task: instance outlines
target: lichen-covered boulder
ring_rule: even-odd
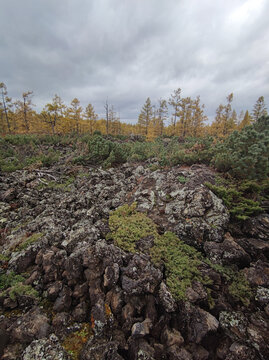
[[[66,352],[60,344],[58,339],[55,334],[51,334],[49,338],[47,339],[34,340],[24,351],[22,356],[22,360],[71,360],[71,358]]]

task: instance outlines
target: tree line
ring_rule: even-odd
[[[70,133],[83,134],[87,133],[93,134],[96,130],[104,134],[119,135],[144,135],[149,141],[162,135],[177,136],[182,138],[191,137],[199,137],[210,135],[220,138],[225,138],[235,130],[241,130],[246,126],[256,122],[262,115],[267,115],[267,111],[264,97],[260,96],[254,105],[252,111],[242,111],[239,115],[232,107],[233,93],[228,95],[225,103],[218,106],[214,120],[211,124],[207,123],[207,117],[204,112],[205,105],[201,104],[200,95],[195,98],[181,96],[183,91],[179,88],[174,90],[169,99],[159,99],[157,104],[153,104],[148,96],[143,106],[136,124],[128,124],[121,121],[113,106],[106,101],[104,106],[105,112],[105,118],[100,118],[90,102],[84,109],[77,98],[73,99],[69,105],[65,104],[59,95],[55,95],[50,103],[46,104],[40,112],[34,111],[33,96],[33,91],[23,92],[21,99],[13,101],[9,96],[6,85],[2,82],[0,86],[0,135],[12,134],[37,133],[65,134]]]

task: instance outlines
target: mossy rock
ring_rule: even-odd
[[[248,306],[253,293],[249,284],[242,273],[228,267],[213,264],[194,248],[188,245],[181,240],[172,232],[167,232],[161,235],[158,233],[157,226],[147,215],[136,210],[136,202],[131,205],[123,205],[110,214],[109,221],[110,232],[108,238],[114,240],[115,244],[126,251],[134,252],[138,252],[137,245],[140,239],[150,236],[154,239],[154,244],[148,252],[151,257],[153,263],[157,266],[164,266],[165,272],[166,282],[173,296],[177,300],[186,300],[186,290],[192,286],[193,281],[197,281],[204,285],[208,294],[208,302],[210,307],[214,306],[210,287],[212,280],[204,276],[200,270],[202,266],[208,266],[221,274],[229,293],[235,301],[239,301]]]

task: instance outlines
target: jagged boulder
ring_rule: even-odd
[[[71,360],[71,358],[66,352],[60,344],[58,339],[55,334],[51,334],[49,338],[47,339],[34,340],[24,351],[22,356],[22,360]]]
[[[50,329],[49,320],[45,314],[37,307],[35,307],[18,319],[9,329],[11,336],[13,341],[16,341],[22,343],[29,343],[35,339],[40,339],[49,335]]]

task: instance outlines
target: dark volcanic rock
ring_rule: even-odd
[[[223,265],[229,265],[236,264],[240,269],[250,264],[251,259],[250,257],[241,246],[236,243],[229,233],[226,233],[223,243],[207,242],[204,245],[204,249],[206,254],[211,261],[215,263],[219,263]]]
[[[71,289],[66,286],[60,291],[59,295],[54,304],[53,309],[56,312],[68,311],[70,308],[72,301],[72,294]]]
[[[33,340],[42,338],[48,336],[50,329],[49,321],[47,317],[43,314],[39,308],[35,307],[27,313],[21,317],[10,327],[9,331],[11,335],[12,341],[17,341],[21,343],[29,343]]]
[[[118,346],[119,344],[115,341],[109,341],[108,339],[104,338],[92,337],[88,342],[82,351],[80,358],[84,360],[123,360],[123,359],[118,353]]]
[[[219,326],[219,322],[218,321],[214,316],[202,309],[198,307],[192,307],[194,306],[189,307],[187,306],[186,310],[188,311],[188,315],[189,319],[188,324],[188,339],[192,342],[199,344],[205,336],[212,332],[216,332]]]
[[[269,246],[268,242],[269,222],[267,214],[262,214],[244,222],[243,226],[238,223],[228,227],[229,213],[223,202],[203,184],[207,181],[214,184],[216,173],[211,169],[203,165],[167,168],[151,172],[148,167],[158,160],[152,159],[144,164],[125,164],[108,170],[67,165],[62,162],[49,169],[27,170],[0,176],[0,211],[1,219],[0,240],[1,252],[11,258],[0,260],[0,275],[12,270],[18,273],[27,272],[26,284],[37,290],[42,298],[42,311],[36,307],[32,297],[19,293],[14,301],[3,291],[0,296],[1,311],[6,313],[0,324],[0,355],[5,359],[70,359],[59,343],[73,332],[85,342],[80,359],[177,360],[244,360],[269,359],[268,345],[269,331],[268,319],[269,313]],[[109,213],[121,205],[137,201],[137,209],[148,214],[156,224],[160,235],[167,231],[173,231],[186,243],[197,248],[213,262],[241,269],[254,291],[249,308],[232,298],[228,290],[231,282],[221,271],[202,260],[199,269],[203,279],[208,280],[209,286],[196,280],[187,288],[185,300],[175,301],[166,283],[169,267],[164,265],[159,269],[152,264],[149,252],[154,243],[154,238],[150,236],[138,240],[135,254],[125,252],[113,244],[111,238],[106,236],[109,231],[108,220]],[[36,233],[42,233],[43,237],[23,250],[15,251],[24,240]],[[78,330],[84,322],[89,323],[94,335],[86,340]],[[51,328],[60,340],[50,334]],[[67,179],[70,184],[65,186]]]
[[[153,293],[163,277],[159,269],[156,269],[151,263],[146,255],[142,255],[140,256],[135,254],[132,259],[129,263],[127,267],[122,269],[122,288],[126,294],[134,295],[144,293]]]
[[[268,241],[269,235],[269,215],[267,214],[262,214],[255,217],[248,219],[244,224],[243,229],[244,233],[248,235],[249,237],[256,238],[263,240]]]

